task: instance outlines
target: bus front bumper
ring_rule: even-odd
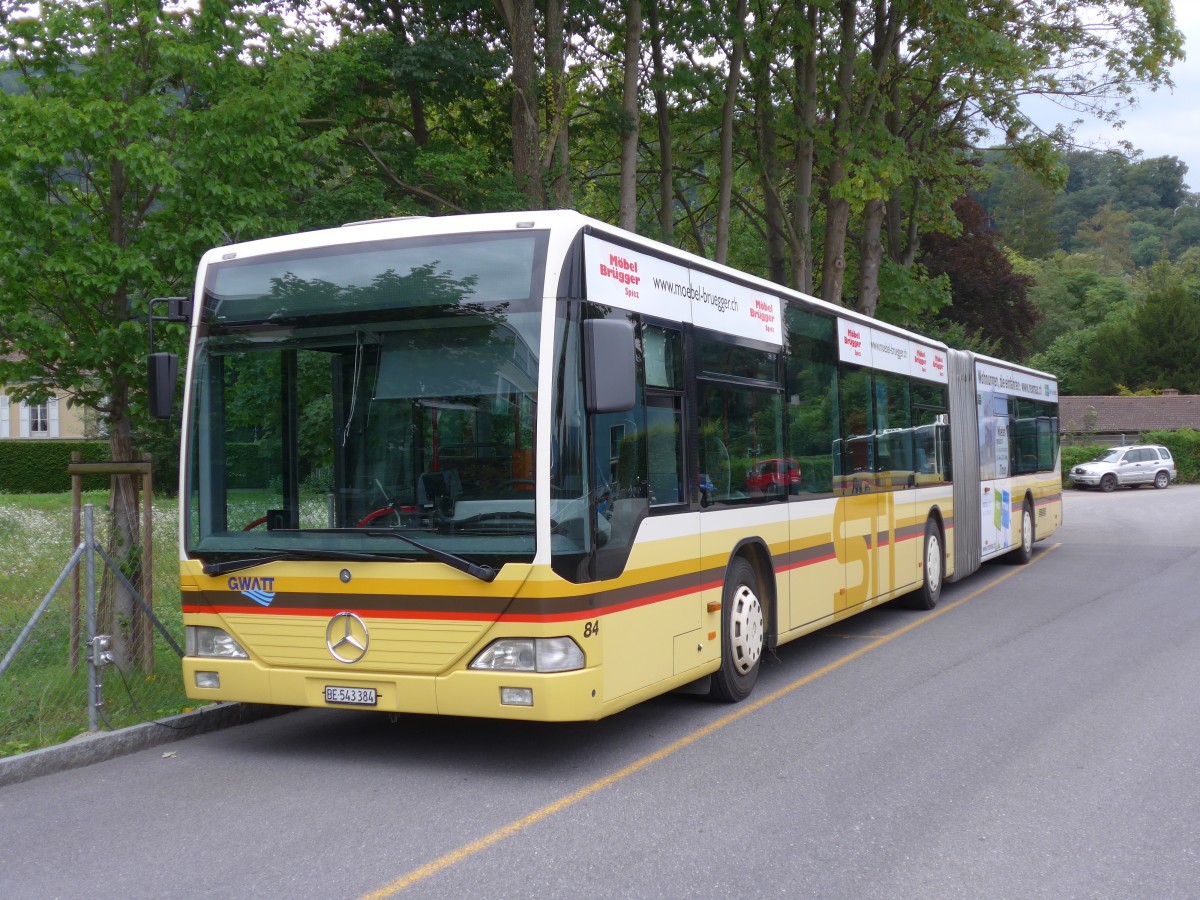
[[[581,721],[598,719],[612,710],[602,709],[600,671],[587,668],[566,673],[541,673],[458,670],[439,675],[401,675],[362,671],[334,671],[318,669],[268,669],[251,660],[184,657],[182,674],[189,699],[213,702],[231,701],[299,707],[354,709],[401,713],[449,715],[541,721]],[[327,702],[327,697],[341,697],[355,702]]]

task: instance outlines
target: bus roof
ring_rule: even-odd
[[[840,306],[800,292],[586,216],[573,210],[522,211],[468,214],[432,217],[400,217],[349,223],[340,227],[288,234],[213,248],[201,259],[201,269],[213,262],[314,248],[420,237],[435,234],[449,235],[520,230],[548,230],[553,233],[551,259],[562,260],[570,246],[584,233],[622,244],[654,256],[766,293],[811,305],[839,318],[944,350],[950,349],[944,342],[867,316],[851,308]],[[975,353],[976,358],[993,364],[1050,378],[1054,375]],[[556,284],[559,273],[556,262],[547,275],[547,284]]]

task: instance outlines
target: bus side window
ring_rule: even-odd
[[[760,463],[782,460],[783,456],[783,410],[778,349],[724,337],[700,336],[697,341],[700,373],[697,388],[699,411],[699,486],[701,503],[753,503],[786,499],[785,484],[760,478]]]
[[[836,489],[839,494],[853,495],[872,492],[875,488],[876,446],[872,425],[873,413],[872,378],[871,371],[844,364],[838,379],[841,422],[840,456]]]
[[[949,436],[946,390],[939,385],[914,380],[911,385],[912,418],[915,438],[915,455],[914,460],[915,480],[918,485],[938,483],[951,481],[950,473]]]
[[[789,482],[789,494],[805,499],[825,495],[832,491],[835,469],[840,471],[839,447],[835,446],[839,412],[837,381],[837,351],[836,319],[793,304],[786,309],[788,344],[786,395],[787,401],[786,456],[798,466],[799,477]]]
[[[682,410],[683,394],[683,365],[682,334],[678,330],[645,323],[642,328],[644,368],[646,439],[646,493],[651,504],[659,506],[683,502],[687,499],[683,477],[684,467]]]

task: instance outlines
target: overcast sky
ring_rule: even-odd
[[[1200,191],[1200,0],[1173,0],[1176,23],[1185,36],[1186,58],[1176,63],[1171,72],[1174,89],[1160,88],[1156,93],[1144,88],[1137,95],[1137,107],[1123,114],[1125,125],[1118,130],[1109,124],[1087,119],[1076,131],[1078,143],[1102,149],[1125,140],[1143,152],[1143,157],[1176,156],[1188,165],[1187,183],[1195,191]],[[1023,107],[1041,127],[1050,128],[1057,122],[1069,123],[1080,116],[1063,110],[1046,100]]]

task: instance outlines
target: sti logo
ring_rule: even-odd
[[[274,577],[236,577],[229,577],[228,584],[229,590],[239,592],[264,607],[270,606],[275,597],[274,582]]]

